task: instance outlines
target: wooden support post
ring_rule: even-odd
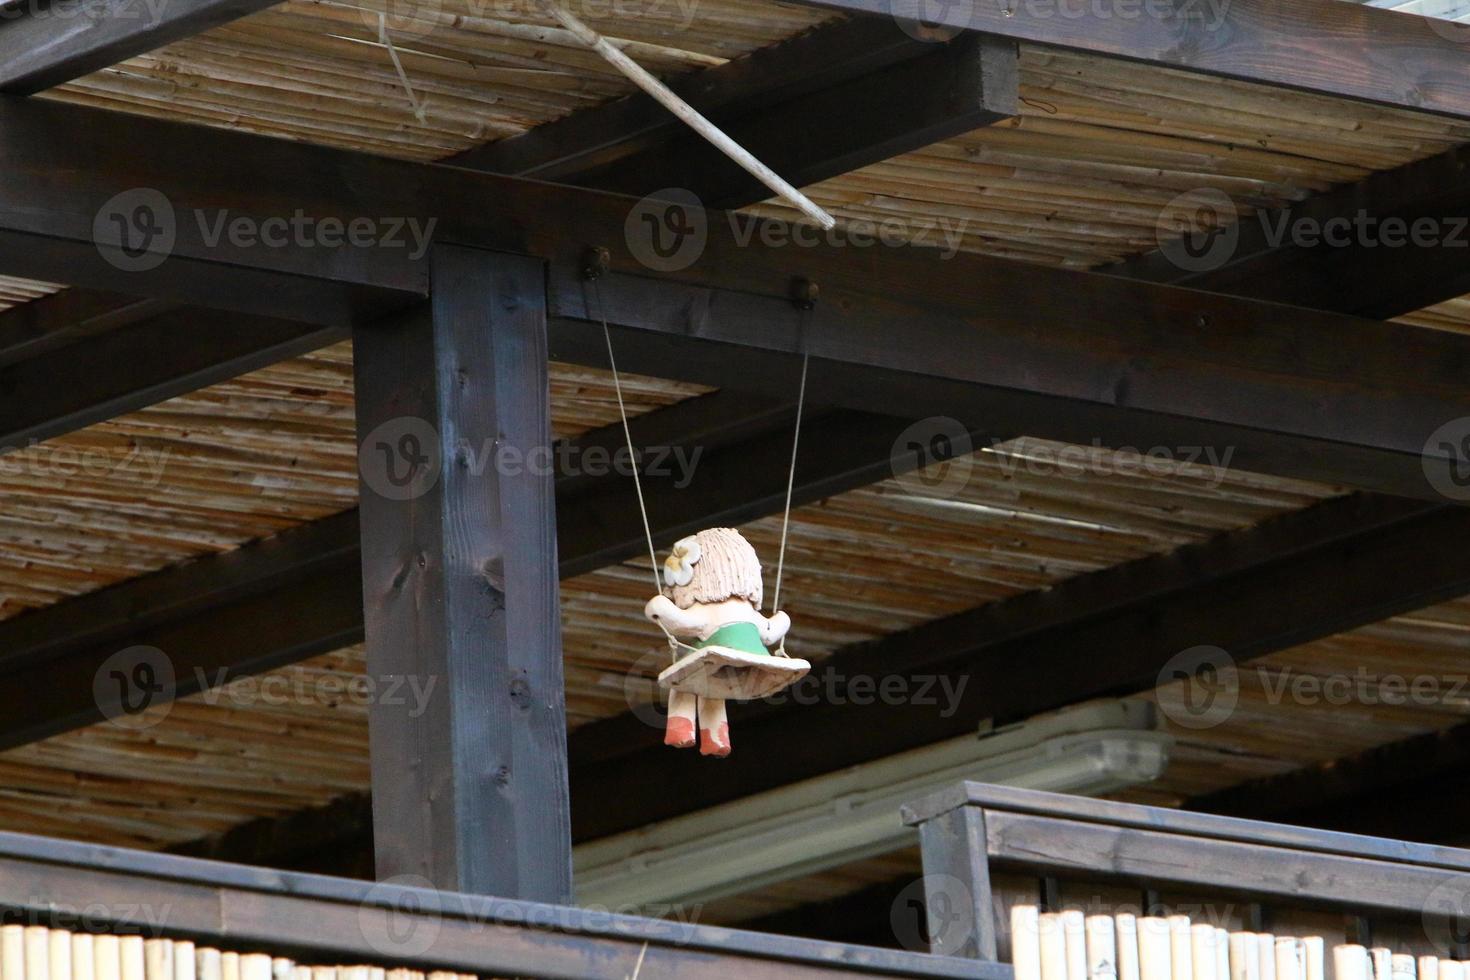
[[[363,591],[368,668],[379,692],[370,712],[374,837],[378,877],[421,876],[443,889],[560,903],[571,899],[570,839],[563,684],[547,365],[544,267],[538,260],[459,247],[434,246],[431,309],[358,329],[354,338],[360,452]]]
[[[997,935],[988,864],[984,811],[978,807],[961,806],[927,820],[920,825],[920,832],[925,889],[926,915],[932,954],[993,961],[997,959]]]

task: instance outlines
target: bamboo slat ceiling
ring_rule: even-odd
[[[1078,267],[1098,266],[1155,247],[1160,211],[1180,192],[1213,187],[1230,195],[1240,212],[1277,205],[1470,141],[1470,126],[1441,118],[1023,45],[1020,117],[818,185],[811,194],[841,219],[902,220],[912,228],[958,235],[965,249]],[[629,91],[623,79],[525,2],[488,4],[480,0],[398,0],[387,7],[389,34],[426,113],[420,124],[377,33],[383,0],[291,0],[276,7],[100,72],[48,94],[52,97],[421,160],[440,159]],[[665,75],[709,67],[808,29],[828,16],[812,10],[756,0],[626,0],[616,5],[587,4],[586,17],[652,70]]]

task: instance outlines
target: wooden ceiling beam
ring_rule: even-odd
[[[1470,416],[1470,392],[1462,383],[1470,339],[1325,312],[918,246],[804,247],[786,238],[791,226],[709,212],[702,254],[689,267],[654,273],[629,243],[630,199],[594,191],[391,160],[36,101],[0,101],[0,267],[19,274],[336,325],[388,314],[427,295],[427,270],[408,240],[331,248],[213,236],[222,221],[289,221],[298,213],[404,231],[408,219],[435,220],[434,239],[548,257],[554,354],[602,365],[598,319],[605,313],[639,357],[663,351],[661,375],[728,386],[793,388],[801,350],[813,356],[813,400],[863,410],[880,398],[909,412],[993,421],[1001,428],[1086,444],[1214,448],[1233,451],[1233,466],[1405,495],[1434,496],[1430,477],[1449,479],[1464,462],[1427,439],[1446,421]],[[96,219],[112,196],[139,186],[167,189],[175,219],[172,254],[155,268],[126,271],[107,261],[93,242]],[[612,268],[594,291],[582,277],[588,245],[607,246]],[[805,279],[821,289],[815,310],[799,310],[789,299],[794,282]]]
[[[1018,112],[1019,55],[1013,41],[969,34],[945,44],[923,43],[892,22],[862,18],[835,22],[715,68],[674,79],[673,88],[753,154],[799,188],[986,126]],[[591,107],[518,136],[473,149],[445,162],[478,170],[542,179],[640,196],[671,187],[689,190],[711,208],[739,208],[770,198],[768,189],[643,93]]]
[[[1240,216],[1238,224],[1221,229],[1219,243],[1200,239],[1205,262],[1180,262],[1180,249],[1173,243],[1102,270],[1125,277],[1374,318],[1391,318],[1470,293],[1470,179],[1470,147],[1459,147],[1278,208]],[[1417,224],[1426,230],[1412,233]]]
[[[13,451],[300,355],[345,338],[345,331],[305,323],[235,312],[205,310],[82,290],[68,290],[0,313],[0,383],[5,393],[6,409],[0,416],[0,453]]]
[[[940,34],[971,30],[1011,39],[1139,62],[1152,67],[1176,69],[1470,120],[1470,79],[1464,71],[1466,27],[1444,20],[1376,8],[1363,4],[1338,5],[1337,0],[1205,0],[1158,2],[1135,0],[973,0],[938,5],[906,0],[797,0],[806,6],[888,18],[922,14],[925,28]]]
[[[166,3],[151,3],[146,0],[102,0],[100,8],[94,1],[86,4],[31,2],[17,8],[0,21],[0,94],[31,95],[274,5],[278,0],[170,0]]]

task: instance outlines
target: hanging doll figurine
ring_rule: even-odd
[[[715,527],[677,541],[663,567],[663,593],[646,603],[645,615],[679,641],[680,658],[660,675],[660,684],[670,690],[665,744],[681,748],[694,746],[697,718],[703,755],[726,757],[731,750],[725,698],[760,698],[788,686],[811,669],[807,661],[768,652],[767,647],[781,644],[791,624],[787,613],[776,611],[769,619],[760,613],[763,589],[760,563],[751,545],[735,529]]]

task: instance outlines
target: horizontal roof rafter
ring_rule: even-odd
[[[118,0],[82,3],[51,3],[34,0],[0,20],[0,93],[15,95],[34,94],[274,5],[280,0]]]
[[[969,0],[938,5],[905,0],[796,0],[799,4],[854,14],[886,17],[922,13],[925,26],[940,35],[965,30],[1144,63],[1383,105],[1470,119],[1470,74],[1465,71],[1470,30],[1451,21],[1335,0],[1044,0]]]
[[[1119,446],[1210,446],[1233,453],[1233,466],[1424,497],[1457,461],[1426,442],[1448,420],[1470,416],[1470,393],[1462,383],[1470,339],[1238,297],[917,246],[804,246],[781,224],[709,211],[701,256],[686,267],[658,273],[636,259],[639,241],[629,239],[631,199],[594,191],[380,158],[43,102],[0,99],[0,270],[333,325],[349,325],[419,302],[428,291],[426,257],[414,235],[548,258],[555,352],[602,366],[605,355],[586,333],[605,311],[652,373],[724,386],[777,385],[790,395],[801,350],[814,357],[812,397],[819,403],[863,409],[882,391],[901,392],[912,415],[943,414],[1068,441]],[[139,186],[163,193],[174,215],[172,253],[152,268],[129,271],[103,257],[93,239],[97,216]],[[315,235],[330,220],[337,248],[228,234],[238,220],[255,230],[300,220]],[[584,253],[595,244],[610,249],[612,271],[593,292],[583,282]],[[822,298],[810,312],[788,300],[794,280],[816,281]],[[355,218],[371,231],[363,248],[339,244]]]

